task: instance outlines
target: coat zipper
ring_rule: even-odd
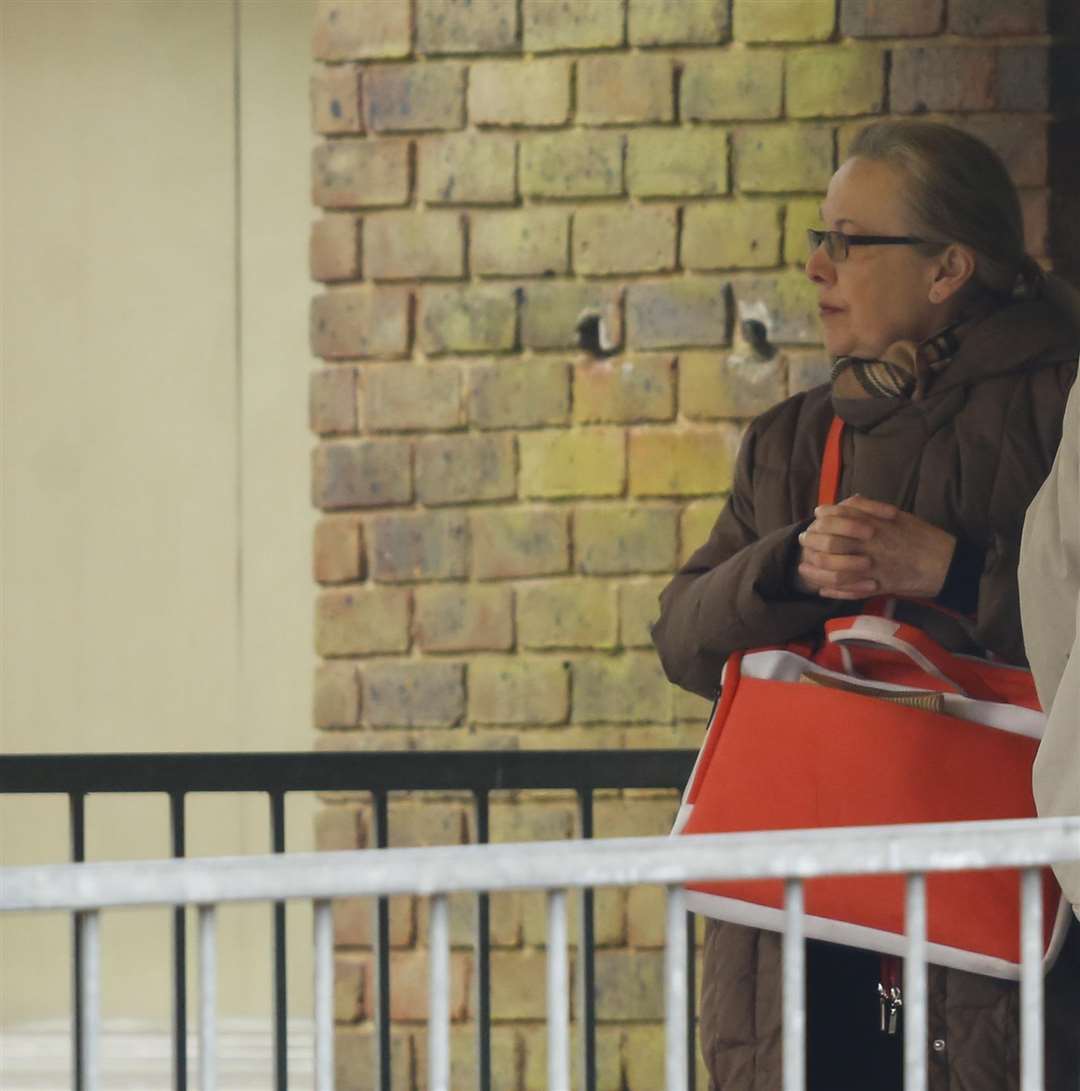
[[[896,1033],[899,1017],[903,1002],[900,983],[901,977],[902,960],[898,956],[882,955],[880,962],[880,978],[878,986],[878,995],[880,1011],[880,1031],[893,1037]]]

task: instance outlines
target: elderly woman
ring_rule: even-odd
[[[653,639],[672,682],[706,697],[715,697],[723,664],[731,651],[815,636],[830,617],[859,610],[859,600],[880,594],[904,596],[909,612],[923,599],[973,618],[971,626],[953,626],[941,610],[917,620],[956,649],[967,639],[1011,663],[1024,663],[1016,574],[1023,514],[1050,469],[1080,345],[1080,329],[1044,295],[1042,272],[1025,253],[1018,197],[1001,162],[981,141],[944,125],[886,121],[862,131],[831,181],[821,210],[825,230],[812,231],[806,274],[817,288],[825,345],[835,360],[832,383],[789,398],[751,423],[739,454],[731,496],[708,538],[664,590]],[[701,1010],[702,1049],[716,1091],[774,1091],[781,1084],[780,937],[734,924],[707,922]],[[879,955],[812,941],[808,946],[808,1085],[816,1091],[901,1088],[901,1042],[879,1030]],[[931,966],[929,1028],[932,1090],[1012,1091],[1018,1082],[1018,993],[1014,983]],[[1047,1087],[1077,1091],[1080,957],[1075,928],[1047,984]],[[815,509],[822,452],[834,413],[845,421],[839,503]]]

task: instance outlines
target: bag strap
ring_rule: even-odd
[[[844,423],[840,417],[834,416],[827,435],[822,461],[819,482],[818,505],[830,505],[835,503],[839,492],[842,456],[842,438]]]

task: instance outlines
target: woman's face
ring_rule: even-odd
[[[944,324],[941,305],[930,298],[940,263],[936,257],[923,257],[915,247],[907,245],[851,246],[846,260],[834,264],[822,246],[813,251],[806,262],[806,274],[818,287],[819,308],[827,350],[834,356],[849,355],[878,358],[890,344],[903,339],[919,341],[932,335]],[[888,164],[874,160],[854,158],[846,161],[832,177],[821,211],[825,228],[853,235],[918,235],[909,221],[903,200],[901,176]]]

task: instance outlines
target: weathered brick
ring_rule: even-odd
[[[465,712],[464,665],[427,660],[418,662],[373,662],[365,665],[362,672],[364,723],[374,727],[401,727],[446,728],[461,722]]]
[[[569,570],[569,538],[568,515],[565,509],[512,509],[490,508],[470,513],[470,528],[473,574],[476,579],[498,579],[557,574]]]
[[[1047,5],[1035,0],[949,0],[948,29],[953,33],[963,35],[1041,34],[1047,31]]]
[[[528,196],[565,197],[612,196],[622,194],[623,135],[612,132],[575,131],[546,135],[536,135],[523,140],[521,147],[521,191]]]
[[[621,1054],[625,1031],[618,1027],[598,1026],[596,1037],[596,1080],[595,1091],[624,1091]],[[524,1025],[521,1030],[524,1058],[522,1076],[522,1091],[549,1091],[547,1031],[544,1025]],[[573,1050],[571,1081],[573,1087],[586,1087],[586,1082],[582,1073],[582,1050]],[[641,1091],[653,1091],[665,1085],[663,1079]],[[700,1080],[698,1086],[707,1088],[707,1080]],[[639,1091],[636,1087],[629,1091]]]
[[[663,952],[610,950],[597,952],[595,1005],[598,1020],[609,1022],[622,1021],[657,1021],[663,1019],[664,969]]]
[[[409,350],[409,298],[407,293],[398,289],[374,289],[365,287],[336,290],[314,298],[311,305],[310,332],[311,348],[314,355],[330,359],[402,356]]]
[[[324,656],[338,656],[404,652],[409,648],[409,591],[397,588],[359,588],[347,590],[332,590],[321,592],[316,601],[315,640],[317,653]]]
[[[520,1058],[519,1029],[512,1024],[507,1026],[492,1026],[490,1036],[492,1086],[509,1090],[517,1087]],[[477,1074],[476,1030],[475,1026],[453,1026],[450,1031],[450,1052],[449,1087],[469,1089],[479,1086]],[[428,1038],[425,1032],[414,1035],[413,1045],[416,1057],[414,1091],[432,1091],[429,1081]]]
[[[462,379],[460,367],[452,363],[416,364],[404,363],[372,364],[364,368],[364,390],[365,422],[367,429],[374,432],[451,429],[463,423],[462,398]]]
[[[576,568],[586,574],[626,574],[642,572],[671,571],[675,565],[678,512],[674,506],[610,505],[582,506],[573,515]]]
[[[349,851],[367,847],[367,825],[364,813],[360,808],[346,805],[322,806],[315,816],[315,850],[321,852]],[[355,668],[345,664],[328,664],[326,668],[339,671],[348,668],[355,676]]]
[[[369,129],[378,132],[397,132],[461,129],[465,122],[465,67],[457,62],[433,62],[424,65],[412,64],[369,67],[365,73],[364,92],[365,123]]]
[[[408,848],[465,844],[470,840],[469,815],[464,804],[450,801],[437,801],[415,796],[391,798],[388,819],[388,842],[390,848]]]
[[[543,951],[524,950],[520,951],[492,951],[491,956],[491,1008],[494,1018],[501,1020],[543,1020],[546,1015],[546,991],[538,984],[546,979],[546,956]]]
[[[627,314],[628,342],[632,347],[642,349],[718,345],[726,342],[728,325],[727,281],[710,278],[693,278],[632,284],[627,291]]]
[[[334,958],[333,976],[334,980],[334,1019],[336,1023],[357,1023],[364,1017],[364,993],[370,986],[367,980],[368,963],[352,957],[339,957]]]
[[[410,13],[407,5],[388,3],[383,0],[317,0],[313,40],[313,53],[317,60],[332,61],[367,58],[398,57],[408,55],[411,47]]]
[[[513,597],[509,588],[498,586],[455,585],[422,587],[417,591],[415,625],[416,641],[424,652],[503,651],[511,649],[514,640]]]
[[[378,1045],[373,1027],[365,1026],[358,1030],[338,1028],[334,1034],[334,1088],[338,1091],[380,1091],[377,1056]],[[391,1031],[391,1091],[412,1091],[411,1073],[413,1060],[411,1035],[394,1027]],[[373,0],[376,5],[382,4],[382,0]],[[345,0],[341,0],[341,6],[347,6]]]
[[[517,306],[514,290],[510,287],[492,286],[448,287],[426,287],[420,296],[419,339],[421,347],[428,353],[504,351],[512,349],[515,343]]]
[[[658,595],[669,580],[665,578],[638,580],[621,585],[618,594],[619,616],[619,641],[625,648],[652,648],[651,627],[659,615]]]
[[[524,362],[497,362],[478,365],[469,370],[467,381],[467,403],[469,422],[482,429],[505,428],[523,428],[566,423],[570,409],[570,371],[567,363],[534,359]]]
[[[686,496],[719,493],[729,488],[738,442],[739,430],[735,425],[723,423],[708,429],[700,428],[684,431],[672,431],[661,429],[645,429],[632,432],[629,439],[630,489],[635,496]]]
[[[677,215],[674,207],[650,206],[579,209],[574,218],[573,258],[575,271],[580,274],[589,275],[629,272],[657,272],[674,269],[676,258]]]
[[[666,1045],[665,1028],[661,1025],[637,1024],[626,1032],[623,1053],[626,1091],[645,1091],[665,1085]],[[708,1088],[709,1079],[705,1066],[703,1051],[699,1049],[694,1051],[694,1061],[696,1073],[696,1087]],[[699,955],[699,981],[701,980]]]
[[[844,36],[861,37],[897,37],[930,35],[938,32],[942,24],[944,0],[907,0],[903,3],[897,3],[893,0],[846,0],[841,4],[840,21],[841,32]]]
[[[787,396],[784,361],[779,355],[770,360],[761,360],[739,353],[686,353],[681,356],[679,364],[679,401],[682,414],[692,419],[747,419],[758,415]]]
[[[516,197],[516,146],[514,142],[497,135],[473,132],[423,138],[419,145],[419,195],[428,204],[460,203],[497,204],[512,203]]]
[[[674,415],[675,406],[674,387],[674,358],[670,356],[635,355],[608,360],[583,362],[576,365],[574,372],[574,421],[579,422],[626,422],[648,420],[670,420]]]
[[[319,65],[310,80],[310,97],[313,130],[318,133],[329,134],[358,133],[363,131],[361,111],[361,87],[360,68],[356,65],[341,65],[327,66]]]
[[[809,247],[806,229],[822,225],[820,206],[823,197],[819,196],[792,199],[787,202],[784,223],[784,245],[783,252],[785,262],[804,266],[809,256]]]
[[[976,47],[935,47],[899,48],[893,54],[891,81],[891,109],[898,113],[918,113],[951,110],[968,111],[990,109],[994,104],[994,55],[992,49]]]
[[[464,218],[456,213],[422,212],[389,212],[367,217],[365,223],[365,264],[368,277],[378,280],[461,277],[465,270]]]
[[[519,586],[517,597],[517,632],[521,646],[528,649],[579,648],[609,648],[614,646],[617,633],[617,613],[613,590],[606,582],[576,579],[548,580]]]
[[[471,219],[471,269],[475,274],[512,276],[550,275],[569,272],[569,218],[566,212],[551,208],[531,208],[526,210],[474,214]]]
[[[827,40],[834,30],[836,5],[834,0],[734,0],[734,36],[737,40],[750,42],[767,41],[810,41]]]
[[[740,189],[744,192],[825,191],[833,171],[833,135],[829,128],[801,124],[770,127],[748,127],[738,130],[735,139],[735,175]]]
[[[528,497],[611,496],[621,494],[625,481],[625,445],[622,430],[615,428],[589,428],[576,431],[548,431],[523,433],[519,438],[522,495]]]
[[[680,546],[679,565],[685,564],[694,551],[706,542],[715,523],[724,505],[724,501],[709,499],[692,501],[684,507],[680,522]]]
[[[664,676],[657,657],[652,652],[627,652],[618,656],[587,656],[573,661],[572,720],[576,723],[608,722],[612,723],[651,722],[666,722],[672,719],[673,688]]]
[[[521,943],[522,892],[501,891],[490,894],[489,909],[489,938],[493,947],[519,947]],[[472,894],[453,894],[449,896],[450,942],[454,947],[470,947],[474,944],[477,931],[477,898]],[[419,899],[417,909],[417,944],[428,944],[430,913],[430,899]]]
[[[788,365],[788,394],[792,395],[830,382],[832,366],[832,360],[824,352],[789,354]]]
[[[715,44],[727,39],[729,31],[729,6],[726,0],[629,0],[628,28],[630,45]]]
[[[584,310],[593,310],[599,313],[614,342],[619,343],[622,337],[622,322],[619,289],[613,285],[566,281],[547,283],[532,282],[522,287],[522,341],[525,347],[536,349],[576,348],[578,344],[577,324]]]
[[[313,694],[313,714],[314,726],[319,729],[327,729],[353,727],[360,722],[360,694],[359,681],[355,665],[341,662],[320,663],[315,672]],[[340,846],[344,848],[362,847],[354,843]]]
[[[312,473],[314,505],[325,510],[361,507],[375,507],[408,502],[412,497],[409,442],[397,439],[322,444],[314,451]]]
[[[505,51],[514,49],[517,41],[518,21],[516,0],[419,0],[416,15],[417,50],[426,54]]]
[[[615,54],[586,57],[577,63],[577,121],[590,125],[671,121],[674,117],[674,68],[672,58],[653,54]]]
[[[490,840],[494,843],[517,843],[535,841],[554,841],[577,837],[576,808],[574,802],[565,798],[538,798],[537,794],[525,793],[516,798],[496,795],[490,806]],[[526,936],[525,942],[543,943],[543,936]]]
[[[432,436],[421,439],[417,445],[416,466],[417,495],[422,503],[434,505],[482,500],[503,499],[514,496],[516,491],[515,474],[514,439],[508,434],[488,435]]]
[[[490,657],[470,661],[468,678],[469,720],[482,724],[518,724],[527,726],[565,722],[569,708],[569,673],[566,664],[557,659],[533,657]]]
[[[424,512],[378,515],[370,523],[374,539],[373,554],[373,572],[375,579],[381,582],[452,579],[464,577],[466,569],[466,520],[463,514],[455,512]]]
[[[689,120],[714,120],[773,118],[781,116],[783,96],[783,53],[768,49],[704,54],[686,58],[681,88],[682,116]]]
[[[583,50],[621,45],[623,41],[624,5],[622,0],[606,0],[602,4],[591,0],[524,0],[523,48],[528,52],[540,52],[562,50]]]
[[[627,168],[627,185],[631,194],[642,197],[657,196],[709,196],[728,192],[728,137],[726,132],[712,128],[702,129],[677,128],[664,130],[646,130],[630,133],[628,137]]]
[[[883,108],[885,83],[885,51],[878,46],[858,44],[845,47],[827,46],[796,50],[788,54],[786,61],[786,100],[788,114],[793,117],[846,116],[879,113]]]
[[[355,368],[340,366],[316,370],[310,374],[309,389],[309,425],[312,431],[320,435],[327,435],[355,433],[357,429],[357,374]]]
[[[666,835],[671,830],[679,805],[677,793],[671,792],[659,797],[643,798],[633,795],[598,800],[594,809],[594,820],[596,836],[602,838],[616,838]]]
[[[312,279],[323,282],[360,279],[361,271],[361,220],[355,216],[340,213],[327,215],[312,224],[309,247],[309,268]]]
[[[335,945],[339,947],[374,947],[377,942],[374,899],[368,898],[335,899],[332,907]],[[392,948],[411,947],[417,938],[415,899],[410,896],[392,896],[389,900],[389,941]]]
[[[523,61],[479,61],[470,68],[468,96],[468,115],[473,124],[480,125],[541,127],[565,124],[570,115],[571,70],[569,61],[562,59]]]
[[[780,259],[781,207],[778,203],[762,201],[739,201],[693,205],[685,209],[681,248],[683,266],[693,270],[712,270],[726,268],[778,265]]]
[[[390,958],[390,969],[392,986],[390,996],[390,1016],[392,1021],[421,1022],[426,1020],[429,1012],[429,958],[427,950],[392,950]],[[451,950],[448,997],[449,1014],[452,1021],[460,1021],[467,1018],[470,998],[471,954]],[[372,990],[365,1013],[368,1018],[374,1018],[376,1001]],[[367,956],[372,962],[374,956]]]
[[[599,947],[619,946],[625,944],[625,899],[623,891],[618,888],[600,888],[594,892],[594,946]],[[522,938],[526,946],[545,946],[548,937],[547,900],[541,892],[523,894],[522,900]],[[577,891],[568,899],[567,930],[573,944],[580,935],[580,914],[581,898]],[[597,736],[602,729],[593,729],[592,747],[600,746]]]
[[[776,275],[760,276],[738,276],[731,281],[739,320],[752,317],[764,322],[771,343],[820,343],[820,333],[816,287],[801,271],[791,270]]]
[[[409,164],[409,146],[405,141],[344,138],[319,145],[313,150],[312,169],[313,186],[312,197],[314,204],[326,208],[373,207],[403,205],[408,202],[410,189]]]
[[[676,687],[674,696],[675,716],[676,721],[689,721],[700,726],[699,730],[704,728],[707,722],[714,702],[681,688]],[[698,746],[695,740],[691,745]],[[716,684],[719,688],[719,677]]]
[[[335,583],[352,582],[365,579],[366,569],[363,529],[358,518],[351,516],[337,516],[320,519],[316,524],[314,531],[313,556],[313,574],[317,583]]]
[[[998,49],[995,77],[995,101],[998,109],[1012,111],[1047,111],[1050,107],[1051,79],[1049,73],[1050,50],[1044,45],[1005,48]]]
[[[980,138],[1000,156],[1016,186],[1040,186],[1046,184],[1048,167],[1048,134],[1046,125],[1033,119],[1022,117],[1005,117],[998,115],[950,118],[950,122]]]

